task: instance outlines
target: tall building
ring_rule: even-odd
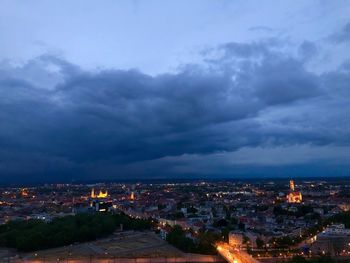
[[[291,191],[295,191],[295,187],[294,180],[290,180],[290,189]]]
[[[295,191],[295,187],[294,180],[290,180],[290,184],[289,182],[290,187],[290,191],[288,195],[287,196],[287,202],[290,203],[301,203],[302,201],[302,195],[300,191]]]
[[[98,195],[95,194],[95,192],[94,188],[92,188],[91,193],[91,198],[106,198],[108,197],[108,193],[107,189],[104,193],[102,190],[100,190]]]
[[[132,185],[131,189],[129,190],[131,190],[130,197],[130,201],[134,201],[135,199],[135,185]]]

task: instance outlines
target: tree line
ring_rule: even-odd
[[[195,240],[187,236],[185,231],[179,225],[175,225],[167,235],[166,239],[170,244],[183,251],[187,253],[192,253],[207,254],[211,255],[218,254],[214,245],[216,241],[220,240],[220,235],[207,231],[208,232],[201,231],[196,234],[196,238]]]
[[[81,214],[54,219],[50,222],[46,222],[34,219],[23,221],[18,220],[12,221],[0,226],[0,246],[14,248],[26,252],[56,247],[72,244],[76,242],[83,242],[92,241],[111,234],[122,225],[124,230],[143,230],[152,228],[150,220],[135,219],[123,214],[107,214]]]

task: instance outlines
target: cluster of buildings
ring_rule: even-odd
[[[323,231],[316,236],[314,241],[311,246],[311,251],[315,254],[320,254],[343,255],[350,255],[350,229],[345,228],[345,224],[332,224]]]
[[[98,194],[95,194],[95,190],[96,189],[92,188],[90,198],[90,210],[97,212],[108,212],[112,211],[112,200],[110,200],[107,189],[104,191],[100,190]],[[79,212],[89,212],[89,207],[88,209],[84,209],[84,207],[82,211]],[[76,207],[73,208],[75,212],[78,212],[75,208]]]
[[[349,210],[350,206],[349,202],[350,182],[338,181],[331,182],[321,181],[304,181],[295,186],[294,181],[277,180],[275,181],[246,182],[230,181],[212,182],[146,183],[124,184],[120,183],[112,184],[77,185],[70,184],[58,185],[49,185],[27,188],[2,188],[0,194],[0,224],[12,220],[20,219],[25,220],[33,218],[49,221],[54,218],[79,213],[87,213],[122,211],[130,216],[140,218],[151,218],[158,222],[158,232],[164,239],[174,225],[180,225],[186,232],[188,237],[195,239],[200,231],[210,231],[223,236],[229,236],[230,243],[237,245],[245,243],[252,247],[258,247],[257,240],[261,240],[265,247],[273,246],[273,239],[286,236],[296,238],[306,234],[307,230],[315,226],[322,220],[343,211]],[[314,245],[313,251],[326,251],[327,246],[323,239],[337,236],[330,234],[330,229],[317,236],[318,248]],[[337,252],[339,248],[331,248]]]

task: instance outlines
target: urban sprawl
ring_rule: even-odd
[[[258,260],[269,258],[290,258],[296,255],[306,257],[327,255],[339,257],[346,257],[350,255],[350,237],[349,220],[350,200],[350,182],[345,180],[324,181],[316,180],[309,181],[301,180],[251,181],[206,181],[167,183],[131,183],[87,184],[56,184],[22,188],[2,187],[0,193],[0,238],[4,227],[12,222],[38,220],[49,224],[55,220],[81,214],[96,215],[106,214],[123,215],[129,218],[144,220],[151,223],[149,232],[166,241],[180,251],[195,253],[195,245],[202,241],[199,254],[220,254],[224,260],[230,261],[230,252],[221,252],[228,246],[228,251],[243,251]],[[113,234],[131,233],[123,223],[118,224]],[[232,258],[232,262],[238,262],[237,258]]]

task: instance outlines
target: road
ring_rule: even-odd
[[[222,242],[217,245],[217,249],[219,254],[229,263],[259,263],[261,262],[257,260],[244,251],[232,248],[229,244],[225,243]]]

